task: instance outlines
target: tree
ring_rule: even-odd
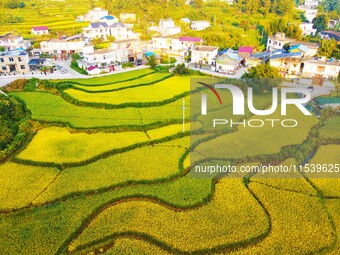
[[[289,52],[291,45],[290,43],[285,43],[283,46],[283,48],[286,52],[287,54]]]
[[[270,64],[268,63],[262,63],[264,64],[260,64],[255,67],[251,67],[242,77],[243,78],[268,78],[273,79],[278,78],[282,78],[282,76],[280,74],[278,69],[274,67],[270,66]]]
[[[107,40],[110,42],[114,42],[115,41],[115,37],[113,36],[107,36]]]
[[[89,0],[89,7],[90,9],[94,9],[95,7],[95,5],[94,0]]]
[[[155,56],[154,54],[152,55],[148,57],[147,56],[148,63],[147,61],[147,65],[149,65],[151,69],[155,69],[157,65],[157,61]]]
[[[328,26],[329,19],[327,15],[325,14],[318,14],[313,20],[313,28],[317,29],[318,33],[320,31],[326,30]]]
[[[173,71],[174,74],[183,75],[190,74],[190,69],[188,67],[187,68],[183,62],[182,64],[178,64]]]
[[[83,58],[77,53],[75,53],[71,55],[72,60],[79,60]]]
[[[93,38],[91,41],[91,43],[96,49],[98,45],[103,42],[103,39],[99,37],[97,38]]]
[[[329,40],[327,39],[323,39],[320,44],[320,46],[318,50],[317,55],[320,56],[333,57],[339,59],[340,55],[340,45],[338,45],[336,40],[334,39]]]
[[[10,96],[8,97],[0,93],[0,128],[1,132],[0,133],[0,151],[6,149],[13,141],[16,134],[18,133],[20,120],[24,117],[25,113],[24,109],[20,102]]]
[[[5,47],[1,46],[0,47],[0,52],[4,52],[5,51]]]

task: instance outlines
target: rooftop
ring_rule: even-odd
[[[85,54],[88,55],[94,55],[107,54],[113,52],[113,50],[109,49],[99,49],[101,50],[96,50],[92,53]]]
[[[319,58],[311,57],[312,58],[305,59],[304,62],[313,63],[322,65],[339,66],[340,66],[340,60],[335,60],[337,59],[332,58],[328,60],[320,59]]]
[[[201,42],[202,40],[202,38],[196,37],[190,37],[182,36],[178,38],[180,39],[179,40],[182,42],[182,41],[185,42],[183,41],[190,42]]]
[[[108,20],[112,20],[116,19],[112,16],[110,15],[106,16],[105,16],[100,19],[100,20],[104,20],[104,19]]]
[[[6,33],[8,34],[0,35],[0,40],[17,39],[16,38],[22,37],[18,35],[18,36],[11,33]]]
[[[195,21],[191,21],[191,23],[211,23],[207,20],[197,20]]]
[[[319,32],[324,35],[327,35],[331,38],[335,38],[333,39],[339,40],[340,36],[340,32],[331,30],[327,30]]]
[[[200,47],[196,47],[195,50],[198,51],[207,51],[211,52],[218,49],[218,47],[210,46],[198,46]]]
[[[111,43],[113,44],[117,44],[124,43],[132,42],[141,41],[139,39],[135,38],[131,38],[129,39],[117,40]]]
[[[41,31],[48,30],[48,27],[46,26],[35,26],[37,27],[33,27],[31,28],[35,31]]]
[[[317,97],[316,100],[321,104],[340,104],[340,97]]]
[[[6,52],[2,52],[1,51],[0,56],[24,56],[28,54],[24,51],[4,51]]]
[[[238,50],[238,52],[244,52],[252,54],[254,51],[254,47],[250,46],[240,46]]]
[[[291,53],[283,53],[275,54],[270,57],[270,59],[274,59],[287,58],[297,58],[302,56],[302,53],[300,52],[293,52]]]

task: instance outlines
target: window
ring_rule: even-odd
[[[269,44],[271,44],[271,42],[273,41],[269,40]]]
[[[5,71],[7,70],[7,67],[6,66],[2,66],[2,70]]]
[[[318,66],[317,68],[317,72],[324,72],[325,68],[324,66]]]
[[[14,61],[13,57],[9,57],[9,61],[11,62],[15,62]]]
[[[20,56],[18,59],[19,62],[22,62],[22,58]]]
[[[0,62],[4,63],[2,62],[4,62],[4,58],[0,58]]]
[[[20,65],[20,67],[22,70],[26,69],[25,65]]]

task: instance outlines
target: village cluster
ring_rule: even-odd
[[[40,48],[34,48],[29,40],[24,40],[22,36],[11,33],[0,36],[0,46],[3,50],[0,54],[0,75],[9,75],[30,74],[44,66],[55,66],[55,61],[66,61],[76,52],[81,58],[76,60],[79,67],[91,75],[112,72],[120,68],[125,63],[132,63],[136,66],[146,63],[148,57],[152,55],[159,61],[161,55],[168,55],[170,64],[170,56],[175,57],[178,63],[183,63],[193,69],[206,70],[210,72],[217,72],[232,76],[245,72],[248,68],[267,61],[272,66],[277,67],[284,77],[292,77],[297,76],[309,78],[314,77],[321,77],[331,79],[339,76],[340,66],[340,61],[334,58],[328,59],[324,57],[315,57],[320,45],[315,43],[300,41],[287,37],[284,33],[277,33],[273,36],[268,37],[265,52],[256,52],[255,48],[247,45],[241,46],[238,50],[228,49],[221,51],[215,46],[205,45],[203,38],[184,36],[180,36],[181,26],[176,26],[175,21],[170,18],[160,20],[158,25],[149,26],[149,31],[157,31],[160,35],[149,41],[141,41],[140,34],[133,32],[133,23],[136,19],[136,15],[132,13],[122,13],[119,18],[109,15],[108,11],[96,7],[85,15],[77,17],[78,21],[90,22],[88,26],[84,28],[82,33],[71,36],[61,36],[40,43]],[[306,0],[304,4],[298,8],[304,10],[307,18],[310,22],[315,16],[318,2],[313,0]],[[205,20],[192,21],[187,18],[183,18],[178,22],[183,22],[189,25],[190,29],[197,31],[206,29],[210,27],[210,22]],[[312,23],[301,23],[300,28],[304,36],[317,34]],[[319,32],[318,36],[328,39],[332,38],[339,40],[340,32],[329,30]],[[32,27],[31,33],[37,36],[50,34],[47,26]],[[100,39],[108,43],[109,47],[102,49],[96,49],[92,43],[92,39]],[[335,26],[338,21],[330,20],[329,27]],[[286,44],[290,45],[290,49],[284,49]]]

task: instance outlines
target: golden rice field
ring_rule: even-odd
[[[7,162],[7,163],[0,165],[0,184],[1,182],[0,197],[1,202],[0,205],[0,211],[5,209],[14,208],[18,208],[27,206],[38,196],[43,192],[44,188],[50,184],[59,173],[59,170],[55,168],[33,166],[17,164],[11,162]]]
[[[149,141],[149,140],[145,133],[139,131],[135,132],[113,133],[106,133],[100,132],[91,134],[85,133],[73,133],[65,128],[55,127],[49,127],[39,131],[34,137],[31,142],[16,158],[39,162],[49,162],[63,164],[61,163],[80,162],[92,158],[100,154],[111,150],[125,148],[132,145]]]
[[[320,147],[316,152],[310,163],[313,164],[327,164],[329,169],[331,165],[340,164],[340,145],[330,144],[332,145],[325,145]],[[325,196],[333,196],[340,197],[340,178],[325,178],[328,174],[321,174],[307,173],[307,176],[309,176],[314,184],[318,187]],[[339,172],[333,172],[335,173],[330,173],[331,177],[337,177],[339,174]],[[316,176],[319,178],[312,178]],[[332,170],[336,171],[335,169]]]
[[[316,125],[321,119],[301,115],[296,109],[289,108],[287,118],[298,119],[298,128],[271,127],[253,128],[239,126],[235,128],[225,127],[220,134],[202,132],[202,128],[211,128],[207,118],[200,115],[200,108],[190,104],[190,76],[167,76],[148,69],[141,70],[89,79],[56,80],[51,82],[72,84],[75,88],[66,90],[69,95],[81,101],[114,105],[130,104],[126,108],[108,109],[77,105],[54,91],[40,90],[29,92],[16,91],[9,94],[23,100],[30,111],[30,123],[35,134],[22,148],[0,165],[0,245],[2,254],[15,255],[27,254],[42,255],[56,254],[61,255],[103,254],[108,255],[167,255],[190,254],[243,255],[340,254],[339,234],[340,186],[337,178],[317,178],[307,173],[295,172],[283,175],[238,173],[231,178],[196,178],[190,170],[191,160],[202,160],[213,157],[218,162],[239,166],[257,166],[263,164],[264,156],[278,165],[288,166],[301,163],[297,159],[307,159],[309,164],[339,163],[338,117],[328,118],[320,127]],[[210,117],[232,116],[232,101],[230,95],[225,95],[222,108],[218,105],[208,109]],[[260,109],[267,108],[271,101],[271,94],[254,95],[254,105]],[[245,119],[263,119],[267,117],[253,116],[246,110]],[[54,23],[66,24],[69,17],[59,17]],[[295,155],[287,154],[287,148],[295,148]],[[282,118],[276,111],[270,118]],[[50,17],[57,14],[57,9],[51,9]],[[241,121],[244,116],[236,116],[234,120]],[[214,95],[209,95],[209,100],[215,100]],[[151,102],[162,102],[159,106]]]
[[[190,89],[190,77],[184,77],[176,76],[164,80],[154,84],[144,87],[145,86],[111,92],[93,93],[85,92],[80,90],[74,89],[70,89],[64,90],[68,95],[82,102],[103,103],[117,105],[126,103],[161,102],[179,95],[189,91]]]
[[[160,81],[169,77],[171,76],[167,73],[151,73],[151,74],[141,77],[141,78],[129,81],[113,83],[114,84],[100,85],[96,86],[82,85],[73,85],[73,89],[78,89],[87,92],[97,92],[115,90],[132,87],[136,86],[147,85]]]
[[[13,17],[22,17],[25,21],[22,23],[6,24],[0,24],[0,34],[4,34],[12,31],[21,33],[25,37],[30,38],[31,36],[30,31],[33,26],[49,26],[50,32],[63,32],[69,35],[81,32],[83,27],[87,26],[88,23],[75,22],[76,17],[87,13],[88,9],[88,1],[69,0],[67,1],[54,1],[48,0],[44,1],[32,0],[30,1],[25,1],[26,7],[22,9],[12,9],[0,8],[1,13],[6,17],[12,16]]]
[[[196,209],[175,211],[177,210],[149,201],[134,201],[124,202],[106,209],[93,219],[85,231],[70,244],[70,248],[86,244],[94,239],[100,239],[115,233],[123,233],[127,231],[137,232],[141,232],[158,240],[168,246],[170,246],[177,250],[188,252],[196,250],[203,250],[215,247],[222,244],[228,245],[237,242],[245,242],[266,232],[269,227],[266,213],[246,189],[241,180],[225,179],[219,182],[215,187],[215,192],[212,201]]]
[[[252,128],[248,125],[244,126],[238,126],[237,132],[222,135],[199,145],[195,150],[199,153],[204,153],[207,157],[232,158],[241,158],[247,156],[254,156],[264,154],[271,154],[279,152],[282,147],[293,144],[301,144],[307,137],[310,129],[317,123],[317,119],[314,117],[307,117],[295,108],[291,108],[287,113],[287,119],[289,118],[298,120],[298,126],[294,128],[294,135],[292,135],[292,129],[282,127],[279,123],[273,128],[268,122],[261,128]],[[278,110],[275,113],[269,116],[256,116],[256,119],[264,120],[267,118],[276,119],[281,119]],[[215,148],[220,148],[217,152]],[[213,155],[208,153],[214,153]],[[254,117],[250,119],[255,119]]]
[[[153,146],[146,146],[122,153],[100,159],[92,163],[82,166],[71,167],[64,169],[58,177],[34,203],[40,203],[59,198],[71,193],[81,192],[105,188],[112,186],[129,182],[139,182],[154,181],[168,178],[175,175],[179,174],[178,161],[181,156],[185,152],[185,148],[178,148],[176,139],[173,141],[157,144]],[[182,138],[182,143],[189,143],[188,138]]]

